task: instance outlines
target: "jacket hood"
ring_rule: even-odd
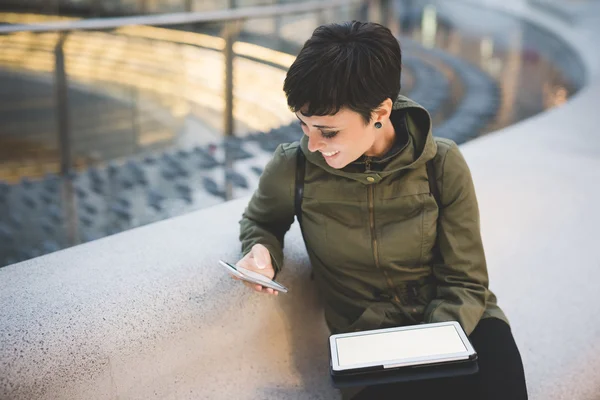
[[[400,95],[393,104],[392,113],[397,112],[405,112],[409,139],[408,145],[398,154],[392,158],[382,171],[376,173],[381,178],[405,169],[414,169],[421,166],[434,157],[437,151],[437,146],[432,135],[432,123],[431,118],[427,110],[417,103],[404,96]],[[323,156],[320,152],[312,152],[308,150],[308,139],[306,135],[300,141],[300,145],[308,161],[333,174],[357,180],[364,183],[364,173],[360,172],[349,172],[344,169],[336,169],[329,166]]]

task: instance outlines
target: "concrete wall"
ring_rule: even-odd
[[[317,297],[308,275],[308,263],[296,226],[286,239],[286,266],[279,278],[291,293],[273,298],[253,293],[231,280],[215,261],[219,258],[235,261],[239,254],[236,225],[247,199],[242,199],[0,269],[0,400],[41,399],[332,399],[340,395],[330,387],[327,374],[327,335]],[[483,233],[493,290],[509,317],[524,359],[531,399],[594,400],[600,391],[600,305],[596,295],[600,272],[598,241],[600,182],[600,109],[599,54],[597,50],[598,22],[572,29],[542,14],[527,14],[528,7],[513,8],[497,3],[489,3],[510,12],[518,12],[556,30],[582,53],[589,71],[588,85],[564,106],[461,147],[473,171],[481,208]]]

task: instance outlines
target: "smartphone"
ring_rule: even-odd
[[[263,275],[231,264],[221,260],[218,262],[229,271],[229,273],[245,281],[253,283],[276,290],[280,292],[287,293],[288,289],[279,283],[275,281],[270,279]]]

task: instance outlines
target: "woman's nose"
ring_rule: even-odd
[[[320,142],[319,135],[317,134],[312,133],[314,134],[307,134],[308,138],[308,147],[309,151],[314,152],[315,152],[323,148],[323,144],[321,140]]]

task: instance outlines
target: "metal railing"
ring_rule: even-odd
[[[531,26],[508,25],[502,20],[479,39],[459,29],[468,17],[453,3],[453,12],[439,17],[437,29],[425,31],[424,17],[433,14],[408,0],[400,11],[396,2],[388,13],[385,1],[339,1],[315,2],[205,13],[157,15],[24,25],[48,16],[0,13],[0,21],[13,26],[0,26],[0,249],[0,267],[4,258],[10,263],[212,205],[252,192],[269,156],[280,143],[294,141],[302,134],[288,109],[281,86],[287,69],[305,40],[320,22],[359,19],[382,22],[404,38],[404,93],[425,106],[440,123],[435,131],[455,140],[481,131],[474,127],[489,122],[502,98],[494,130],[564,101],[577,89],[584,70],[578,66],[578,57],[556,39]],[[504,49],[506,26],[517,27],[510,46]],[[485,71],[496,78],[496,85],[482,77]],[[433,49],[420,46],[416,40],[438,47]],[[221,130],[230,135],[222,141]],[[63,171],[63,180],[53,174]],[[498,88],[508,95],[498,96]]]
[[[234,22],[257,18],[273,17],[291,14],[301,14],[313,12],[321,12],[343,6],[364,3],[364,0],[330,0],[326,1],[309,1],[301,3],[296,3],[240,8],[203,12],[186,12],[156,15],[148,15],[127,17],[97,18],[74,21],[22,25],[0,26],[0,34],[24,31],[35,32],[52,32],[82,30],[89,30],[112,29],[130,25],[145,25],[160,26],[181,25],[195,23]],[[385,0],[369,1],[368,3],[384,3]]]
[[[381,20],[385,13],[384,0],[327,0],[215,11],[61,21],[45,23],[0,25],[0,39],[14,40],[0,43],[4,53],[0,60],[8,60],[7,54],[16,57],[9,66],[15,70],[24,65],[44,63],[43,74],[53,87],[48,98],[53,116],[42,126],[53,125],[56,131],[58,173],[63,177],[61,187],[67,243],[71,245],[80,243],[77,188],[69,177],[76,173],[78,140],[88,140],[76,126],[89,117],[81,115],[79,110],[88,112],[89,106],[77,104],[77,94],[73,88],[84,84],[84,95],[92,94],[109,84],[121,85],[121,89],[112,87],[106,89],[114,99],[122,99],[132,107],[131,118],[125,109],[125,125],[130,125],[133,139],[146,128],[139,127],[140,113],[149,105],[163,104],[147,94],[169,96],[178,91],[182,92],[181,98],[188,101],[191,92],[200,90],[206,99],[193,104],[200,108],[208,102],[224,102],[217,109],[222,111],[222,134],[232,137],[236,131],[236,120],[241,126],[249,123],[239,119],[240,114],[252,114],[253,103],[260,107],[265,97],[262,87],[270,86],[270,108],[277,101],[274,113],[288,116],[284,98],[276,99],[274,93],[283,97],[280,85],[275,85],[269,74],[277,69],[264,70],[258,78],[268,81],[255,83],[250,87],[243,81],[255,79],[250,75],[239,76],[246,66],[248,70],[266,67],[269,63],[277,64],[278,70],[275,80],[281,79],[293,56],[315,27],[325,22],[358,19]],[[264,42],[265,36],[275,39],[296,35],[293,51],[274,51],[270,45],[279,41]],[[234,158],[225,146],[225,177],[233,170]],[[170,52],[174,49],[184,55],[181,60],[163,59],[163,51]],[[123,135],[95,132],[103,137],[102,142],[119,137],[121,143],[131,139],[121,140]],[[119,69],[128,69],[122,78],[106,83],[106,75],[122,73]],[[231,182],[226,179],[225,198],[232,198]],[[178,69],[177,64],[188,64],[191,59],[196,63],[192,68]],[[266,36],[261,28],[266,20],[272,30]],[[34,102],[36,94],[24,92],[25,100]],[[307,21],[300,33],[296,24]],[[86,141],[86,150],[98,150]],[[127,46],[118,51],[108,47],[120,48],[124,41]],[[92,106],[91,113],[103,112]],[[42,69],[32,68],[33,76]],[[74,57],[83,53],[87,59]],[[107,112],[106,121],[114,118]],[[163,71],[160,64],[169,64]],[[215,68],[215,58],[221,66]],[[152,118],[158,112],[154,106]],[[44,46],[40,57],[39,46]],[[149,67],[153,73],[144,73]],[[188,91],[187,84],[195,86]],[[255,63],[248,66],[249,59]],[[169,86],[170,79],[176,83]],[[131,98],[126,97],[131,90]]]
[[[23,32],[34,33],[44,33],[53,32],[61,34],[54,49],[55,66],[54,71],[56,102],[56,117],[58,128],[59,147],[61,156],[60,169],[61,174],[66,175],[72,170],[72,162],[69,147],[71,137],[69,124],[68,73],[65,67],[64,43],[70,33],[76,31],[88,31],[111,30],[131,26],[172,26],[176,27],[220,23],[224,24],[221,34],[226,44],[223,46],[225,78],[225,92],[223,97],[225,101],[223,131],[225,136],[234,135],[234,85],[233,80],[234,57],[233,44],[238,38],[243,22],[253,19],[275,18],[287,15],[314,13],[318,14],[318,22],[323,24],[326,20],[325,12],[341,7],[358,5],[366,15],[368,7],[377,6],[384,1],[336,0],[314,1],[203,12],[179,13],[108,18],[99,18],[71,21],[64,21],[36,24],[21,24],[0,26],[0,35]]]
[[[34,9],[44,13],[56,15],[75,15],[88,17],[151,14],[157,14],[175,12],[184,12],[207,11],[240,7],[256,6],[304,1],[305,0],[1,0],[0,4],[4,9],[30,10]]]

